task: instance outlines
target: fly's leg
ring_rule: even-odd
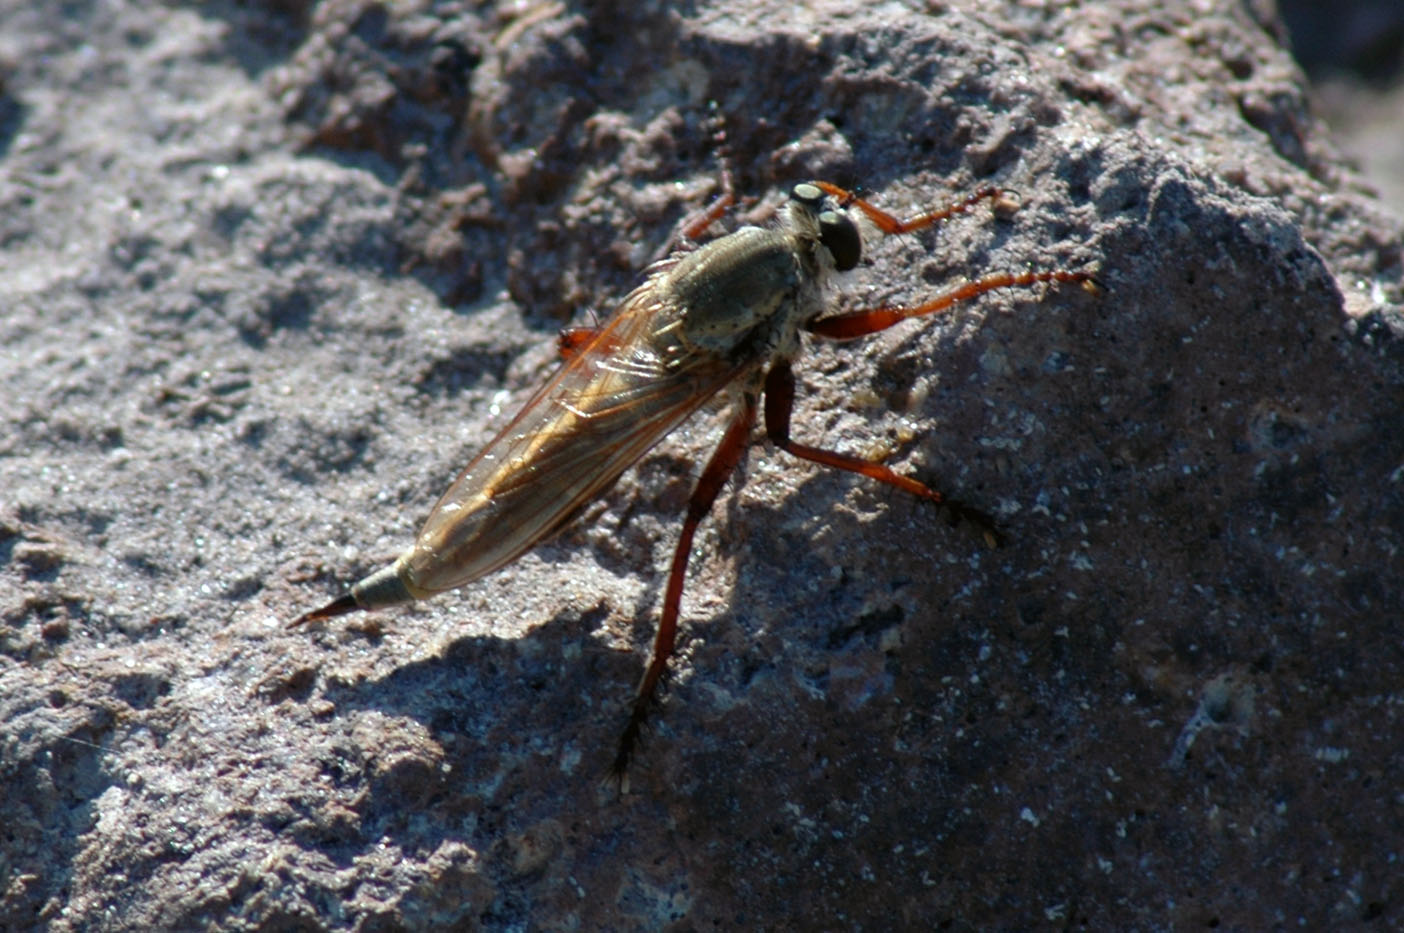
[[[893,486],[937,504],[943,503],[946,499],[941,493],[912,478],[904,476],[879,463],[848,455],[816,448],[793,441],[790,436],[790,421],[795,393],[794,375],[788,361],[779,360],[771,366],[765,381],[765,423],[767,435],[777,447],[797,457],[840,469],[854,472]]]
[[[882,331],[908,319],[941,313],[959,302],[966,301],[997,289],[1045,283],[1076,283],[1094,294],[1101,289],[1090,272],[1054,270],[1034,272],[995,274],[965,283],[920,304],[908,307],[896,306],[856,310],[820,318],[805,325],[809,332],[831,339],[851,339]]]
[[[730,167],[730,150],[726,135],[725,120],[714,100],[708,103],[711,111],[709,121],[713,126],[712,139],[720,168],[720,194],[708,208],[688,219],[680,228],[674,239],[688,245],[697,239],[731,207],[736,203],[732,173]]]
[[[715,114],[712,119],[718,125],[712,136],[720,166],[719,193],[709,206],[683,220],[661,249],[653,256],[652,261],[656,262],[678,251],[687,251],[695,248],[697,240],[733,206],[737,203],[724,125],[720,116]],[[716,105],[714,101],[711,106],[715,109]]]
[[[767,435],[777,447],[799,458],[869,477],[946,508],[955,522],[965,518],[981,529],[987,542],[992,546],[999,544],[1001,537],[995,529],[991,518],[978,510],[945,497],[942,493],[915,479],[896,472],[882,464],[860,458],[799,443],[790,438],[790,422],[795,392],[794,376],[788,360],[780,360],[773,363],[765,379],[765,423]]]
[[[723,160],[721,171],[721,192],[707,208],[685,221],[674,239],[681,244],[690,244],[703,234],[709,227],[723,216],[736,202],[730,169]]]
[[[834,339],[851,339],[884,330],[907,319],[940,313],[959,302],[969,300],[992,290],[1051,282],[1078,283],[1092,293],[1100,289],[1091,272],[1054,270],[1036,272],[995,274],[965,283],[921,304],[910,307],[896,306],[857,310],[821,318],[806,325],[806,329],[817,335]],[[981,188],[959,202],[903,220],[880,209],[859,197],[853,192],[827,182],[815,181],[814,185],[839,200],[846,207],[856,207],[886,235],[908,234],[930,227],[952,216],[966,212],[983,200],[992,199],[998,206],[1013,204],[1008,192],[996,187]]]
[[[722,191],[708,207],[686,219],[664,245],[653,256],[651,262],[656,263],[679,251],[688,251],[696,247],[696,239],[704,234],[708,228],[722,217],[736,202],[730,170],[723,164],[721,175],[721,185]]]
[[[662,613],[649,663],[635,693],[629,720],[621,736],[611,772],[622,783],[653,701],[653,696],[675,646],[679,612],[686,571],[695,532],[700,522],[708,513],[719,492],[740,461],[756,420],[757,404],[753,394],[747,393],[737,414],[705,468],[690,499],[687,513],[674,554],[667,583]]]
[[[594,340],[599,336],[603,327],[582,325],[563,328],[557,335],[557,349],[560,356],[563,361],[572,359]]]
[[[1037,272],[996,274],[965,283],[918,305],[861,309],[820,318],[804,326],[813,334],[832,339],[851,339],[882,331],[908,319],[941,313],[958,303],[997,289],[1045,283],[1077,283],[1093,294],[1100,289],[1091,272],[1053,270]],[[943,499],[940,493],[911,478],[902,476],[879,464],[795,443],[789,437],[789,420],[794,394],[794,379],[787,363],[773,365],[766,379],[766,423],[768,434],[778,446],[802,458],[862,474],[905,490],[933,502],[944,502],[954,518],[967,518],[983,530],[987,543],[996,544],[1002,539],[987,515],[966,505]],[[898,222],[889,215],[882,215],[900,225],[915,223],[942,213],[938,210],[907,222]]]
[[[992,200],[999,206],[1010,207],[1015,203],[1011,194],[1003,189],[991,186],[980,188],[960,201],[944,207],[925,212],[907,220],[902,220],[878,208],[860,197],[856,193],[827,182],[815,181],[814,185],[830,195],[839,199],[841,205],[859,208],[885,235],[897,235],[915,232],[935,225],[953,216],[967,212],[976,205],[985,200]]]
[[[684,220],[667,242],[652,258],[651,262],[656,263],[677,251],[692,249],[697,238],[701,236],[736,203],[733,178],[730,168],[723,129],[718,129],[715,135],[721,164],[720,175],[721,192],[708,207]],[[573,326],[562,329],[558,336],[558,349],[562,360],[569,360],[590,344],[604,327],[598,326]]]

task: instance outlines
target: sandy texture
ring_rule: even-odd
[[[0,7],[0,928],[20,930],[760,929],[1301,928],[1403,922],[1399,858],[1404,508],[1404,334],[1400,223],[1344,165],[1314,118],[1267,3],[903,4],[568,4],[29,2]],[[396,554],[452,476],[553,367],[555,329],[619,299],[678,223],[717,192],[719,124],[744,203],[725,223],[764,219],[794,182],[813,176],[859,185],[902,214],[989,183],[1018,191],[1019,212],[965,217],[936,233],[877,244],[835,305],[911,300],[984,270],[1097,267],[1105,295],[1044,288],[993,295],[948,318],[809,353],[800,363],[796,437],[918,472],[995,515],[1011,542],[997,552],[901,493],[782,457],[760,440],[700,534],[683,610],[688,634],[664,708],[622,800],[600,781],[646,652],[684,503],[725,414],[708,412],[660,446],[564,535],[486,581],[417,607],[294,633],[282,625]]]

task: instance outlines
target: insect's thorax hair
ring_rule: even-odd
[[[763,364],[777,358],[792,358],[799,351],[799,332],[806,323],[824,312],[827,281],[835,270],[833,257],[821,241],[819,223],[813,208],[791,200],[773,224],[763,227],[747,226],[712,241],[697,250],[677,256],[676,261],[656,268],[647,285],[679,319],[677,338],[686,352],[720,355],[739,363]]]
[[[800,328],[826,311],[831,280],[836,270],[833,256],[821,241],[819,223],[814,211],[793,199],[787,203],[778,225],[789,237],[794,255],[800,267],[800,275],[792,301],[775,322],[778,339],[771,349],[770,359],[793,359],[800,350]]]

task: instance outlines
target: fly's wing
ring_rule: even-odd
[[[600,334],[576,353],[463,471],[433,509],[411,550],[400,562],[406,583],[417,597],[458,587],[506,564],[554,532],[581,507],[611,485],[625,469],[724,386],[758,363],[754,358],[735,362],[716,354],[685,347],[679,338],[681,311],[658,298],[654,275],[628,296]]]

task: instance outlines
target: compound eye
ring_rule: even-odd
[[[791,198],[812,209],[817,209],[825,196],[823,191],[814,184],[805,182],[795,185],[791,192]]]
[[[847,271],[855,268],[861,257],[862,247],[860,235],[856,225],[848,216],[832,210],[826,210],[819,214],[820,241],[832,254],[836,271]]]

